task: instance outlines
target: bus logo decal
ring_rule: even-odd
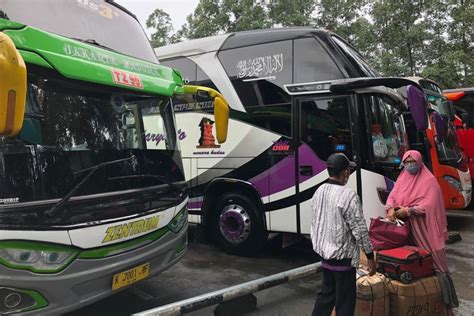
[[[273,141],[273,146],[272,144],[270,151],[269,149],[269,154],[274,155],[288,155],[292,153],[292,145],[289,140],[288,140],[281,139],[277,141]]]
[[[108,227],[105,233],[106,235],[102,241],[102,244],[121,239],[153,230],[157,229],[159,221],[159,215],[143,219],[142,219],[127,223],[114,226]]]
[[[19,203],[19,197],[15,197],[13,198],[6,198],[0,199],[0,204],[12,204]]]
[[[215,138],[213,134],[213,127],[214,121],[208,118],[204,117],[200,121],[199,125],[201,132],[201,136],[199,140],[199,145],[195,148],[220,148],[220,145],[216,145],[215,142]]]

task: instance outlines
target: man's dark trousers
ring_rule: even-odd
[[[315,316],[330,316],[334,307],[336,308],[336,316],[354,316],[356,297],[356,289],[355,268],[345,271],[332,271],[322,267],[322,288],[318,294],[312,315]]]

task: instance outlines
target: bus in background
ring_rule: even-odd
[[[153,51],[136,18],[112,1],[92,0],[42,1],[0,0],[0,165],[2,170],[0,179],[0,314],[55,315],[87,305],[123,289],[131,284],[157,274],[179,261],[187,250],[187,193],[171,98],[174,94],[197,93],[214,106],[218,141],[225,141],[226,103],[213,89],[185,86],[182,77],[172,69],[158,64]]]
[[[169,45],[155,50],[162,64],[179,69],[188,82],[215,88],[223,94],[231,107],[229,127],[232,131],[225,145],[203,144],[212,109],[205,102],[187,103],[175,103],[177,125],[188,135],[181,142],[185,174],[190,186],[189,217],[191,222],[199,223],[221,247],[230,252],[241,254],[255,253],[264,245],[268,232],[309,234],[311,217],[310,200],[318,186],[327,181],[326,159],[332,153],[341,152],[357,162],[358,168],[352,174],[349,184],[361,197],[367,221],[371,218],[384,214],[384,203],[400,171],[401,156],[409,148],[402,114],[406,109],[403,97],[393,88],[413,84],[410,91],[422,93],[417,83],[400,78],[375,78],[376,74],[354,49],[333,33],[323,30],[308,28],[287,28],[234,33]],[[425,107],[421,100],[412,108]],[[422,115],[417,121],[426,121],[427,117]],[[373,73],[373,77],[366,77],[365,72]]]
[[[456,111],[456,130],[459,140],[460,146],[468,157],[468,163],[471,175],[471,178],[474,178],[474,88],[460,88],[458,89],[451,89],[443,91],[445,97],[452,101]]]
[[[454,111],[451,103],[443,96],[442,91],[437,83],[431,80],[419,77],[410,77],[406,79],[412,80],[420,85],[425,93],[428,106],[429,120],[429,125],[426,131],[427,141],[428,145],[425,150],[429,155],[429,163],[428,165],[436,178],[442,190],[446,209],[461,209],[466,207],[471,203],[472,189],[471,175],[468,167],[467,160],[459,145],[454,124]]]

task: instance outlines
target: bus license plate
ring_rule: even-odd
[[[116,290],[141,280],[145,278],[149,275],[149,262],[125,271],[118,273],[113,276],[112,286],[112,290]]]

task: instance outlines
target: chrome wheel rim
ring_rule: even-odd
[[[239,244],[245,241],[248,237],[250,233],[251,229],[251,221],[250,217],[248,213],[242,206],[236,204],[228,205],[223,209],[219,218],[219,228],[222,235],[227,241],[233,244]]]

